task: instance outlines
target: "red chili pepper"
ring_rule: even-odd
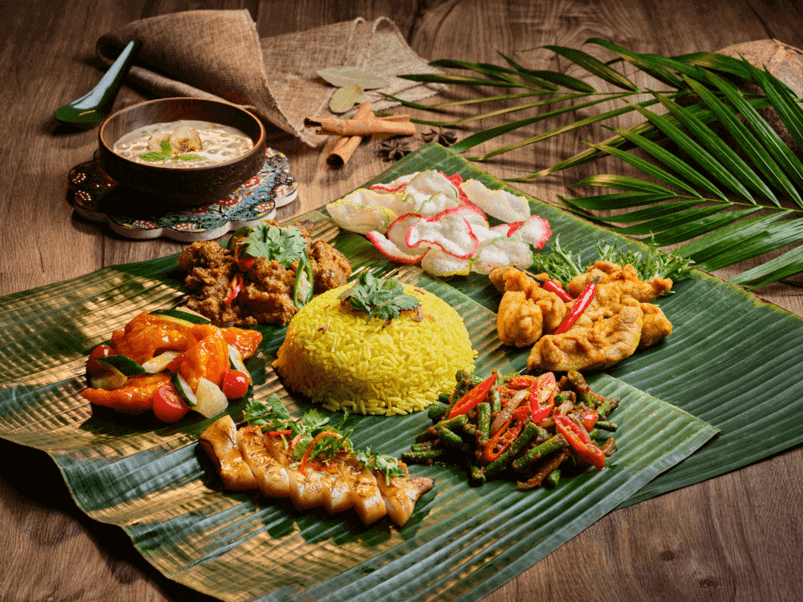
[[[544,289],[557,295],[563,302],[571,302],[573,299],[569,293],[557,282],[549,279],[544,279],[526,272],[533,279]]]
[[[285,430],[275,431],[270,431],[266,433],[270,436],[289,435],[293,432],[289,429]]]
[[[243,287],[244,283],[244,278],[242,273],[236,273],[233,278],[229,285],[227,294],[224,300],[225,305],[229,305],[239,293]]]
[[[327,431],[324,431],[313,438],[312,441],[306,449],[301,459],[299,467],[299,471],[303,474],[306,466],[310,466],[313,468],[318,469],[322,467],[314,465],[309,465],[306,463],[311,453],[318,442],[325,437],[332,437],[341,438],[341,436],[335,433]]]
[[[509,426],[513,419],[513,415],[489,440],[485,446],[482,455],[482,460],[487,463],[493,462],[495,460],[510,447],[522,430],[523,423],[519,421],[510,429]]]
[[[556,294],[562,301],[567,302],[571,302],[573,299],[570,294],[556,282],[548,279],[540,282],[541,286],[547,291]]]
[[[508,387],[515,390],[520,390],[528,388],[535,384],[536,380],[533,376],[527,375],[518,376],[511,378],[507,384]]]
[[[488,393],[495,382],[497,378],[497,373],[495,372],[481,383],[470,390],[453,406],[449,414],[449,418],[468,413],[487,397]]]
[[[594,298],[596,291],[596,283],[599,278],[595,278],[594,280],[585,285],[580,294],[575,301],[571,309],[554,333],[556,335],[564,333],[574,324],[579,317],[591,303]]]
[[[252,268],[255,261],[255,258],[249,255],[245,255],[244,257],[238,258],[236,260],[237,265],[242,272],[247,272]]]
[[[594,427],[596,423],[599,419],[599,413],[594,410],[588,410],[583,414],[582,423],[584,428],[589,431]]]
[[[549,416],[553,409],[557,392],[557,385],[554,373],[548,372],[538,377],[536,385],[531,391],[530,400],[530,412],[531,420],[535,423],[539,422]]]
[[[555,424],[556,428],[567,440],[570,445],[577,453],[580,458],[599,469],[603,468],[605,464],[605,456],[601,449],[592,442],[588,436],[580,427],[564,415],[560,414],[555,417]]]

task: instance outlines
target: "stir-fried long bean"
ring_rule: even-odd
[[[449,402],[431,407],[428,414],[434,425],[418,436],[410,451],[402,454],[402,460],[408,463],[464,463],[473,484],[480,485],[490,479],[505,476],[513,476],[522,490],[541,486],[556,487],[560,478],[574,472],[603,468],[607,457],[615,451],[615,441],[608,433],[616,431],[616,425],[608,419],[609,413],[618,406],[618,400],[593,392],[579,372],[571,371],[557,381],[552,372],[536,376],[514,374],[485,380],[458,372],[456,389],[448,398],[441,396],[440,401]]]

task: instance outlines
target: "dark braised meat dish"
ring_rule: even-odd
[[[189,294],[188,307],[210,319],[216,326],[253,326],[257,324],[284,325],[314,295],[345,284],[351,273],[351,266],[344,255],[324,241],[310,241],[311,222],[305,221],[285,228],[271,220],[266,220],[253,228],[242,228],[233,234],[227,249],[212,241],[193,242],[180,256],[177,263],[187,274],[184,284]]]

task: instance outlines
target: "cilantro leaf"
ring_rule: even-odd
[[[369,272],[364,272],[357,283],[340,294],[339,299],[347,299],[353,308],[367,314],[367,321],[376,318],[385,321],[399,317],[402,311],[416,309],[421,302],[417,298],[404,292],[404,288],[402,284],[393,278],[379,279]]]
[[[244,419],[252,426],[262,426],[264,431],[274,431],[291,430],[294,437],[300,430],[300,426],[291,416],[277,395],[273,394],[266,399],[267,403],[252,399],[247,402],[243,415]]]
[[[331,458],[340,453],[352,454],[363,466],[381,471],[388,478],[405,475],[404,470],[397,459],[392,456],[384,454],[373,454],[369,449],[355,451],[350,439],[354,429],[344,430],[349,414],[345,412],[343,418],[338,426],[330,426],[328,417],[315,408],[305,412],[300,421],[293,419],[277,395],[272,394],[263,402],[252,399],[247,402],[242,416],[250,426],[261,426],[263,431],[275,431],[290,430],[292,438],[298,437],[293,452],[295,461],[300,461],[309,446],[317,435],[325,431],[338,436],[322,436],[308,456],[312,458],[324,453],[326,458]]]
[[[306,239],[298,228],[294,226],[283,228],[275,227],[265,223],[261,223],[254,227],[244,244],[244,252],[255,258],[262,256],[269,261],[275,260],[284,267],[288,268],[296,260],[302,257],[306,250]]]

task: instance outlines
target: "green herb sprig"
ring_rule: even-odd
[[[687,258],[660,251],[655,243],[650,239],[646,253],[619,250],[616,243],[612,245],[595,243],[599,256],[598,260],[611,262],[621,266],[629,264],[635,268],[640,280],[651,280],[655,278],[670,278],[676,281],[690,277],[694,262]],[[553,253],[546,255],[535,255],[533,264],[528,270],[533,273],[545,272],[565,284],[585,272],[580,254],[575,256],[570,252],[562,248],[559,243],[559,236],[555,237]],[[665,294],[671,294],[675,291],[669,291]]]
[[[354,285],[340,294],[338,298],[342,300],[347,300],[354,309],[364,312],[367,316],[367,322],[373,318],[377,318],[384,321],[399,317],[402,311],[416,309],[421,301],[415,297],[404,292],[404,288],[402,284],[393,278],[379,279],[369,272],[364,272]]]
[[[160,141],[160,151],[158,152],[154,151],[140,155],[139,158],[145,161],[152,162],[161,161],[164,165],[170,158],[183,161],[193,161],[203,159],[200,155],[192,153],[181,154],[173,155],[172,146],[166,138]]]
[[[275,227],[263,222],[256,225],[245,240],[243,251],[254,258],[265,257],[268,261],[277,260],[283,267],[288,268],[296,260],[301,258],[306,251],[307,240],[296,226],[284,228]]]
[[[315,446],[308,456],[315,457],[323,453],[329,458],[341,453],[353,454],[356,460],[365,467],[377,470],[383,473],[387,479],[394,477],[403,477],[407,473],[397,459],[390,455],[374,453],[369,449],[355,451],[350,439],[353,429],[344,430],[349,414],[345,413],[339,425],[335,427],[329,425],[329,420],[326,415],[314,408],[304,413],[300,421],[293,419],[279,398],[274,393],[263,402],[256,400],[249,400],[243,413],[245,421],[251,426],[261,426],[263,431],[291,431],[291,438],[299,437],[294,452],[294,460],[299,461],[314,438],[322,432],[326,431],[339,435],[339,437],[323,437]]]

